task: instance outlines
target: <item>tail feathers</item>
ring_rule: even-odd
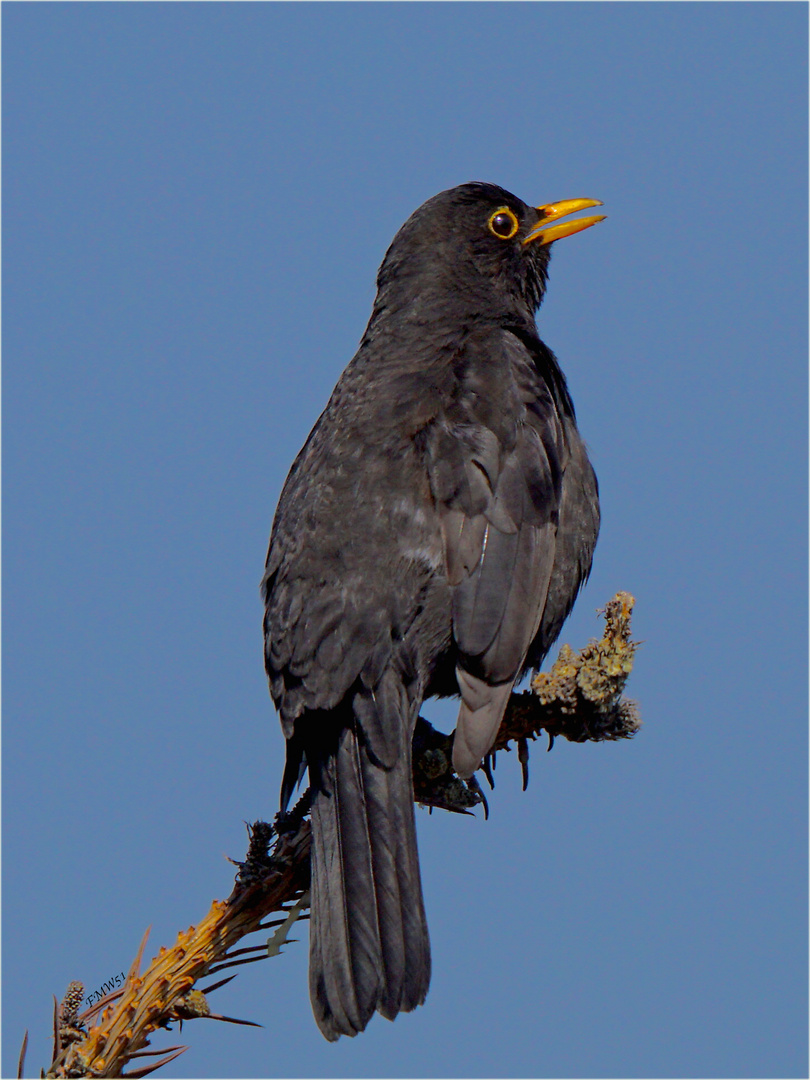
[[[341,1035],[353,1036],[364,1029],[376,1009],[391,1020],[401,1011],[409,1011],[425,1000],[430,977],[429,941],[421,891],[411,780],[410,741],[405,734],[400,755],[389,770],[374,762],[353,726],[342,731],[336,754],[320,764],[321,782],[312,807],[313,838],[310,946],[310,990],[314,1014],[322,1032],[331,1042]]]

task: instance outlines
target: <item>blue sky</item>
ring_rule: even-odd
[[[262,673],[259,585],[273,512],[287,470],[365,328],[378,264],[397,227],[430,194],[472,178],[499,183],[531,202],[586,195],[604,200],[608,222],[556,246],[539,331],[563,363],[602,487],[603,527],[591,580],[561,638],[579,647],[602,627],[594,612],[619,588],[637,596],[636,636],[644,641],[629,688],[646,724],[632,744],[537,746],[525,795],[514,756],[500,759],[490,820],[417,815],[435,974],[426,1006],[392,1025],[377,1017],[363,1036],[328,1046],[315,1030],[306,993],[306,941],[247,971],[213,1000],[220,1011],[262,1022],[262,1030],[189,1024],[190,1050],[165,1076],[431,1076],[780,1077],[806,1074],[806,189],[806,6],[802,4],[6,4],[3,9],[4,243],[4,1076],[13,1072],[23,1028],[30,1028],[29,1076],[47,1063],[51,997],[79,977],[90,991],[127,966],[148,923],[153,952],[229,891],[247,820],[274,815],[284,748]],[[447,730],[455,712],[449,703],[424,712]]]

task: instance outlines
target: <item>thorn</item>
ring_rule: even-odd
[[[129,1055],[130,1060],[148,1056],[156,1056],[179,1050],[184,1050],[188,1047],[178,1045],[165,1048],[149,1050],[139,1050]]]
[[[248,964],[255,962],[260,962],[267,959],[266,949],[261,955],[254,956],[232,961],[227,961],[214,965],[209,969],[208,974],[215,974],[232,967]]]
[[[203,995],[207,995],[231,981],[235,978],[237,973],[232,974],[234,975],[229,976],[210,986],[205,988],[200,991]]]
[[[256,932],[274,928],[283,924],[286,920],[280,919],[276,920],[272,920],[268,922],[259,924],[255,929]],[[299,921],[308,921],[311,917],[309,912],[306,912],[298,917]]]
[[[492,768],[494,763],[494,754],[487,754],[483,760],[482,769],[485,775],[491,790],[494,790],[494,780],[492,772]]]
[[[204,1018],[241,1025],[249,1026],[262,1027],[263,1025],[252,1021],[234,1018],[218,1014],[210,1014]]]
[[[548,743],[547,752],[551,751],[553,747],[555,739],[555,735],[548,731],[548,737],[549,741]]]
[[[253,953],[263,953],[267,950],[265,945],[256,945],[258,946],[247,947],[230,951],[222,958],[225,960],[231,960],[237,957]]]
[[[527,790],[529,778],[528,761],[529,763],[529,751],[527,739],[525,737],[518,740],[518,757],[521,765],[522,775],[522,783],[523,791]]]
[[[151,923],[145,931],[136,955],[133,961],[124,984],[125,987],[129,981],[139,975],[141,962],[146,944],[151,931]]]
[[[176,1052],[165,1057],[153,1065],[129,1072],[119,1074],[124,1078],[130,1078],[130,1080],[145,1077],[181,1055],[188,1048],[184,1046]]]
[[[92,1004],[77,1017],[77,1023],[81,1023],[88,1024],[91,1018],[100,1012],[123,995],[126,984],[122,988],[112,991]]]
[[[270,929],[278,926],[283,924],[287,919],[276,919],[261,924],[257,929]]]
[[[53,995],[54,1006],[53,1015],[53,1042],[54,1046],[53,1055],[53,1060],[56,1060],[61,1051],[61,1042],[59,1030],[59,1006],[55,995]]]
[[[23,1040],[18,1061],[18,1067],[17,1076],[18,1080],[24,1076],[24,1067],[29,1037],[28,1030],[26,1029]]]

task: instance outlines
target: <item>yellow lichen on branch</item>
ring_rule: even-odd
[[[637,704],[621,697],[632,667],[638,644],[630,639],[630,623],[635,600],[628,592],[618,592],[603,609],[606,625],[601,639],[592,641],[578,652],[563,644],[550,671],[537,674],[532,680],[530,692],[512,695],[505,719],[494,745],[494,750],[503,749],[510,740],[537,736],[541,730],[553,738],[558,735],[575,742],[612,740],[632,737],[641,726]]]

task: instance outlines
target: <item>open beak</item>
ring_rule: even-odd
[[[603,220],[606,215],[599,215],[575,219],[571,221],[554,225],[548,225],[553,221],[581,210],[603,205],[599,200],[579,198],[566,200],[540,206],[536,208],[542,218],[533,229],[523,240],[523,244],[537,242],[541,245],[547,245],[559,239],[581,231]]]

